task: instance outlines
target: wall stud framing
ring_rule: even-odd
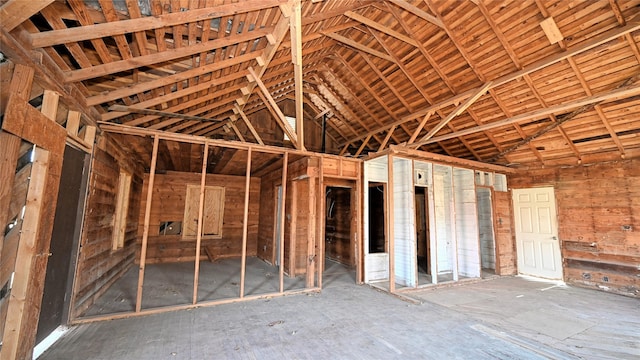
[[[200,188],[198,212],[198,218],[196,238],[195,265],[194,275],[193,294],[192,304],[197,304],[198,286],[199,279],[200,259],[202,234],[204,210],[205,192],[208,159],[209,147],[209,143],[205,142],[204,146]]]
[[[284,291],[284,235],[285,223],[286,215],[285,217],[286,201],[287,180],[288,164],[288,152],[285,152],[283,158],[283,163],[281,184],[282,190],[282,198],[280,212],[282,215],[280,218],[280,235],[278,240],[280,245],[279,248],[280,253],[279,254],[279,292],[282,294]]]
[[[248,151],[246,168],[245,191],[244,205],[243,222],[242,245],[241,271],[240,288],[240,298],[244,298],[246,267],[247,246],[248,228],[249,202],[250,194],[251,169],[252,157],[252,148],[249,148]]]
[[[158,154],[159,138],[158,136],[154,136],[153,149],[152,153],[151,166],[149,177],[148,192],[147,190],[145,213],[144,217],[143,232],[140,258],[138,282],[135,312],[139,313],[141,310],[144,278],[147,247],[149,232],[149,225],[153,192],[155,173]]]
[[[390,152],[387,156],[387,169],[388,173],[387,182],[387,202],[385,208],[387,215],[387,227],[389,263],[389,293],[395,293],[395,262],[394,255],[395,257],[394,244],[394,195],[393,172],[393,154]]]

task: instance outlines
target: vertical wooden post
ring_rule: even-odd
[[[278,239],[280,245],[279,248],[280,253],[279,256],[279,291],[280,293],[284,292],[284,246],[285,220],[286,216],[285,212],[286,206],[286,198],[288,163],[288,152],[285,152],[283,157],[282,182],[281,189],[282,187],[282,198],[280,212],[281,212],[280,225],[280,239]]]
[[[248,231],[248,217],[249,211],[250,189],[251,172],[252,154],[252,149],[253,148],[249,147],[246,167],[245,186],[244,211],[243,218],[242,248],[241,267],[240,292],[240,298],[244,298],[246,267],[247,243]]]
[[[77,136],[78,134],[79,129],[80,125],[81,113],[76,111],[70,110],[67,116],[66,129],[68,133],[74,136]]]
[[[315,250],[317,218],[316,209],[316,200],[317,196],[316,187],[316,179],[312,176],[308,177],[309,187],[307,196],[309,201],[308,208],[309,213],[308,217],[307,236],[308,236],[307,243],[306,272],[306,288],[313,288],[315,284],[315,271],[317,259],[317,255]]]
[[[3,336],[3,345],[0,359],[5,360],[18,358],[20,342],[25,336],[23,328],[24,324],[26,308],[29,299],[27,298],[29,287],[32,283],[29,278],[35,278],[33,264],[37,261],[36,257],[46,255],[37,253],[38,232],[41,225],[41,218],[44,206],[48,206],[44,202],[44,193],[47,182],[47,172],[49,165],[49,152],[39,148],[35,148],[35,158],[31,172],[31,177],[29,183],[24,215],[17,252],[14,273],[13,287],[11,290],[9,298],[4,300],[9,302],[5,330]]]
[[[388,202],[387,208],[388,228],[388,242],[389,250],[388,248],[389,258],[389,291],[394,294],[395,290],[395,268],[394,233],[394,192],[393,169],[393,154],[389,153],[387,156],[388,166],[387,196]]]
[[[317,219],[319,220],[318,233],[318,258],[317,272],[318,270],[317,287],[322,288],[323,275],[325,264],[325,230],[326,212],[325,208],[326,204],[326,191],[324,183],[324,173],[323,169],[324,163],[324,157],[320,157],[319,162],[319,186],[318,193],[320,196],[318,199],[318,214]]]
[[[304,104],[303,91],[302,42],[301,2],[300,0],[294,0],[292,4],[292,14],[290,17],[290,25],[291,47],[292,62],[294,67],[294,85],[296,116],[296,136],[298,143],[297,149],[306,150],[304,143],[304,113],[303,108]]]
[[[357,170],[356,187],[356,191],[351,193],[356,197],[356,207],[352,210],[356,219],[355,235],[356,249],[355,253],[356,259],[356,282],[361,284],[364,280],[364,265],[363,261],[364,257],[363,224],[362,217],[363,219],[363,196],[362,165],[358,164]]]
[[[289,277],[295,277],[297,268],[296,260],[297,234],[297,216],[298,206],[297,202],[298,192],[298,180],[293,180],[291,186],[291,199],[292,199],[290,212],[291,212],[290,232],[289,237],[290,237],[289,256]]]
[[[428,195],[428,207],[426,211],[429,213],[428,219],[429,223],[429,229],[433,229],[433,231],[429,231],[429,260],[432,283],[437,284],[438,283],[437,252],[437,240],[438,242],[436,227],[436,216],[434,191],[435,189],[435,167],[432,166],[431,177],[431,182],[432,186],[428,187],[427,191]]]
[[[450,219],[452,219],[451,229],[453,233],[452,240],[452,255],[453,281],[459,281],[458,256],[458,242],[457,238],[458,236],[456,226],[456,189],[454,179],[454,174],[453,167],[451,167],[450,178],[449,176],[451,187],[451,197],[449,201],[450,203]]]
[[[199,201],[198,214],[197,227],[196,240],[195,263],[192,305],[197,303],[199,275],[201,246],[203,221],[205,194],[206,179],[209,147],[209,143],[205,142],[204,146],[203,159],[201,174],[201,179]]]
[[[19,150],[21,141],[18,137],[6,132],[0,131],[0,184],[4,184],[0,188],[0,224],[5,227],[8,222],[8,213],[11,201],[15,177],[17,162],[19,154]],[[0,255],[2,251],[4,240],[4,227],[0,232]],[[5,284],[0,284],[1,287]]]
[[[41,108],[41,113],[55,122],[57,113],[59,100],[59,95],[57,92],[49,90],[44,90],[43,101]]]
[[[154,139],[151,163],[147,193],[143,229],[143,234],[141,248],[140,264],[139,269],[138,284],[136,300],[136,312],[140,312],[141,306],[143,287],[145,267],[147,246],[149,231],[149,225],[153,192],[155,174],[159,141],[159,137],[155,134]]]

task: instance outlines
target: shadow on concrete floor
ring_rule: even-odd
[[[76,326],[44,353],[41,359],[391,359],[603,359],[607,358],[630,359],[640,357],[640,300],[591,290],[559,286],[510,277],[452,287],[418,291],[410,293],[422,303],[412,304],[370,287],[354,285],[351,270],[334,268],[331,277],[325,276],[326,286],[321,293],[290,296],[165,313],[135,318],[101,322]]]

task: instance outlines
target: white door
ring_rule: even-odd
[[[513,190],[513,197],[516,232],[516,241],[518,265],[518,273],[550,279],[563,279],[561,254],[557,228],[556,208],[553,187],[545,188],[519,189]]]

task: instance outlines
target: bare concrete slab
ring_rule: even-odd
[[[358,359],[552,359],[604,358],[630,359],[639,356],[640,300],[585,289],[561,288],[539,291],[546,284],[533,284],[520,278],[503,278],[455,287],[411,293],[423,302],[416,305],[367,286],[354,285],[352,270],[333,267],[325,279],[326,288],[319,294],[299,295],[166,313],[142,317],[79,325],[44,353],[41,359]],[[523,313],[555,308],[565,316],[539,318],[550,328],[560,326],[573,317],[582,321],[596,324],[562,339],[526,327],[527,321],[508,321],[519,314],[501,314],[514,304]],[[460,297],[473,298],[476,291],[480,293],[476,300],[446,303],[460,291]],[[527,320],[535,322],[532,314],[527,314]]]
[[[586,359],[640,359],[640,300],[593,290],[572,287],[514,277],[506,277],[494,280],[475,283],[457,287],[412,292],[411,295],[424,301],[440,305],[458,313],[485,323],[488,328],[498,329],[502,332],[513,337],[542,344],[546,349],[554,349]]]
[[[146,266],[143,291],[142,309],[151,309],[176,305],[191,304],[193,295],[193,283],[195,267],[193,262],[150,264]],[[221,259],[214,262],[201,261],[198,286],[198,302],[205,301],[238,298],[240,289],[241,259]],[[89,316],[111,314],[134,311],[138,284],[138,268],[133,266],[117,281],[88,309],[84,315]],[[255,257],[248,257],[246,265],[245,288],[245,296],[273,293],[279,291],[279,268],[270,265]],[[305,280],[303,276],[293,277],[285,276],[284,283],[285,291],[305,288]]]

